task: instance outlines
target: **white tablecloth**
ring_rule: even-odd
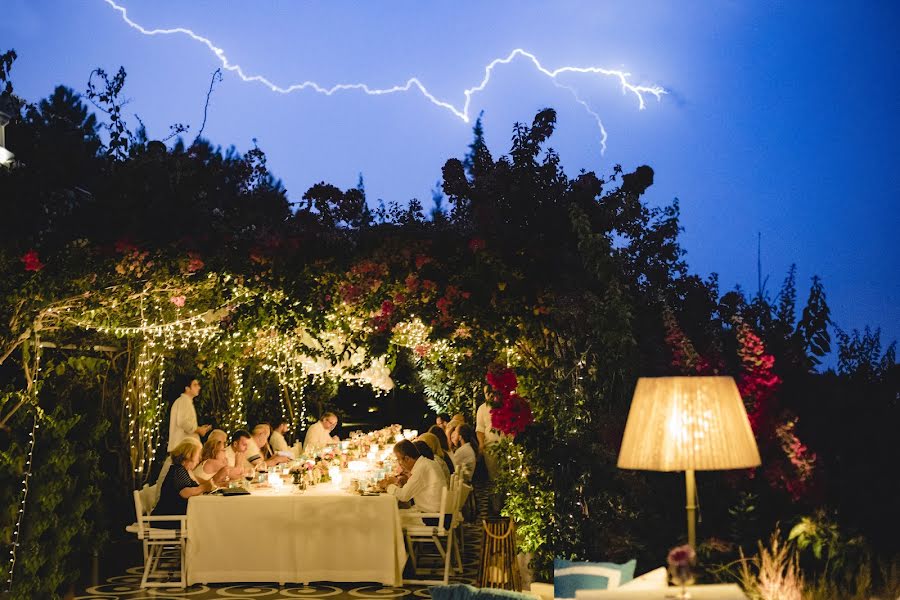
[[[379,582],[385,585],[400,585],[406,554],[396,499],[392,495],[360,496],[339,491],[328,485],[321,485],[299,494],[264,489],[244,497],[199,496],[189,499],[187,513],[188,538],[186,551],[187,583],[237,582],[308,583],[314,581],[354,582]]]

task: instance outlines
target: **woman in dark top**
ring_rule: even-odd
[[[212,480],[199,483],[190,474],[199,462],[201,447],[194,438],[187,438],[177,445],[170,454],[173,463],[166,476],[161,486],[159,500],[152,513],[156,516],[163,515],[186,515],[188,498],[213,490]],[[156,526],[166,528],[179,528],[178,522],[159,521]]]
[[[449,446],[445,430],[436,425],[430,428],[428,432],[432,434],[437,438],[443,452],[441,457],[447,465],[450,474],[452,475],[455,471],[455,466],[449,454]]]

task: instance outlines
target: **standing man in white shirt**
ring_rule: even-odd
[[[493,487],[498,471],[498,464],[496,455],[493,448],[501,439],[501,434],[492,424],[491,412],[494,389],[489,385],[484,385],[484,392],[485,401],[478,408],[476,414],[476,434],[483,457],[488,475],[490,494],[490,508],[493,513],[500,513],[499,499],[493,491]]]
[[[198,427],[198,421],[193,401],[199,394],[201,389],[198,379],[190,375],[183,379],[184,386],[182,394],[174,401],[170,411],[169,434],[166,452],[171,453],[185,438],[193,438],[202,446],[200,438],[208,433],[213,428],[209,423]],[[167,455],[156,482],[155,498],[158,499],[161,485],[165,478],[172,463],[171,457]]]
[[[308,451],[322,447],[334,443],[339,443],[340,439],[336,436],[329,435],[334,429],[338,422],[337,416],[331,412],[327,412],[322,415],[319,421],[308,428],[304,440],[304,451]]]
[[[199,395],[201,387],[198,380],[192,376],[188,376],[185,380],[183,393],[175,400],[171,408],[169,426],[168,451],[171,452],[185,438],[192,437],[199,442],[201,437],[206,435],[212,428],[208,423],[199,427],[196,411],[192,401]]]

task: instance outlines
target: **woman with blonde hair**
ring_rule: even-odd
[[[172,464],[161,486],[159,501],[153,511],[152,515],[185,515],[189,498],[211,491],[215,485],[209,480],[199,483],[192,477],[192,472],[199,463],[201,451],[200,442],[193,438],[186,438],[177,444],[170,453]],[[165,528],[179,528],[178,522],[159,521],[157,526]]]
[[[441,468],[442,472],[445,476],[445,480],[449,483],[451,471],[447,463],[448,458],[442,449],[438,439],[433,433],[424,433],[417,438],[417,441],[423,442],[431,451],[433,455],[433,459]],[[450,465],[452,465],[452,461],[450,461]]]
[[[228,481],[230,470],[226,456],[224,442],[219,439],[208,439],[202,449],[199,463],[193,472],[194,477],[198,482],[211,480],[217,485],[222,486]]]

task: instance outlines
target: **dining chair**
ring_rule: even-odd
[[[185,543],[187,538],[186,515],[148,515],[144,508],[141,491],[136,489],[133,493],[137,522],[125,528],[128,532],[136,534],[138,539],[143,542],[144,568],[140,587],[186,587]],[[177,522],[178,527],[173,529],[156,527],[151,526],[161,521]],[[177,559],[179,579],[175,581],[170,581],[170,576],[175,573],[173,564]]]
[[[418,577],[420,570],[420,563],[423,556],[421,552],[416,553],[415,544],[426,544],[434,546],[442,563],[443,579],[406,579],[403,583],[419,585],[448,584],[453,559],[455,555],[461,571],[461,557],[458,552],[454,553],[454,545],[455,531],[460,523],[460,505],[461,481],[451,481],[451,485],[443,489],[439,511],[434,513],[418,513],[414,516],[421,518],[423,524],[409,524],[404,526],[404,534],[413,569]],[[439,569],[429,569],[427,573],[440,574]]]

